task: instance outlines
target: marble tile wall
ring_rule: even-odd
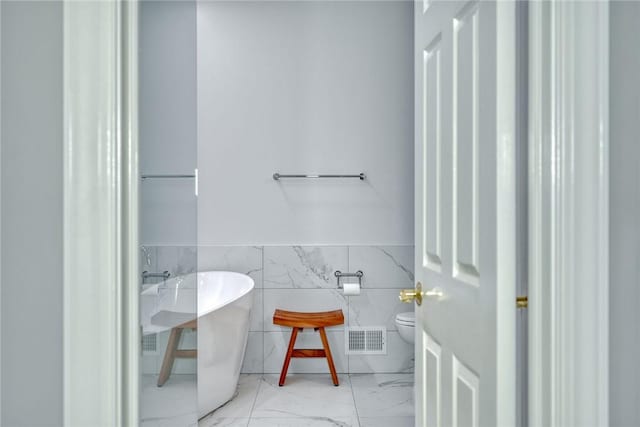
[[[140,252],[140,271],[158,272],[169,271],[172,277],[197,272],[197,254],[195,246],[142,246]],[[143,353],[141,363],[142,374],[158,374],[160,370],[169,335],[169,331],[157,333],[157,352],[152,354]],[[197,370],[196,359],[176,359],[172,372],[178,374],[195,374]],[[190,349],[197,347],[197,334],[193,331],[185,330],[182,335],[180,348]],[[150,279],[145,280],[145,284],[160,283],[162,279]]]
[[[243,373],[280,373],[291,329],[272,325],[272,316],[275,308],[304,311],[319,311],[341,308],[345,315],[345,324],[352,326],[384,326],[387,330],[387,355],[345,355],[344,327],[334,327],[327,330],[337,370],[342,373],[386,373],[413,372],[413,347],[405,343],[399,336],[394,322],[395,314],[414,309],[397,301],[398,289],[412,287],[414,281],[413,270],[414,246],[202,246],[197,251],[192,247],[174,247],[156,246],[143,248],[141,252],[142,270],[169,271],[174,275],[197,271],[222,270],[241,272],[252,277],[256,284],[249,336],[243,369]],[[364,274],[361,295],[345,297],[337,288],[334,273],[337,269],[346,272],[362,270]],[[327,372],[326,361],[322,359],[293,359],[289,369],[290,373],[306,373]],[[159,350],[154,362],[145,360],[155,358],[148,356],[143,358],[144,373],[156,373],[161,363],[166,337],[159,338]],[[305,330],[298,338],[297,347],[322,347],[317,333]],[[175,365],[188,373],[190,361],[181,361],[183,366]],[[192,339],[187,335],[185,339],[185,347]]]

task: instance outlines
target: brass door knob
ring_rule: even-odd
[[[401,302],[407,303],[411,303],[414,301],[419,306],[420,306],[424,297],[440,297],[443,295],[442,291],[438,289],[434,289],[427,291],[423,291],[422,284],[419,282],[417,282],[415,289],[404,289],[400,291],[399,298]]]
[[[422,302],[422,298],[423,294],[422,289],[422,285],[419,281],[416,285],[415,289],[404,289],[400,291],[399,299],[404,303],[412,303],[414,300],[419,307]]]

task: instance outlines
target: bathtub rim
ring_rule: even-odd
[[[197,274],[197,290],[198,288],[197,297],[197,318],[207,315],[228,305],[250,293],[256,288],[255,280],[247,274],[225,270],[207,270],[190,274]],[[204,310],[200,311],[200,281],[202,276],[208,275],[209,274],[217,274],[234,276],[242,281],[248,279],[249,287],[236,295],[235,294],[233,299],[224,301],[224,303],[215,305],[211,307],[208,307]]]

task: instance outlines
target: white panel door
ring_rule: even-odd
[[[443,296],[432,296],[425,292],[422,304],[416,307],[416,424],[422,426],[490,426],[515,424],[515,151],[515,2],[467,1],[416,2],[415,18],[416,152],[416,279],[427,291],[439,288]]]

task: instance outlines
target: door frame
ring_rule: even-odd
[[[608,0],[585,2],[529,2],[529,14],[529,284],[529,424],[533,426],[608,425],[608,373],[609,217],[608,213],[609,151],[609,9]]]
[[[139,327],[138,322],[138,149],[137,126],[137,1],[118,0],[94,2],[63,0],[64,90],[64,131],[63,154],[64,223],[63,372],[64,426],[114,426],[138,424]]]
[[[529,425],[564,425],[585,419],[604,426],[608,421],[608,46],[609,34],[607,1],[588,2],[531,2],[529,24],[529,77],[530,81],[529,118]],[[138,323],[138,177],[137,98],[137,1],[83,2],[64,0],[64,425],[136,425],[138,421],[139,330]],[[590,80],[598,84],[574,90],[569,83]],[[585,354],[594,354],[593,360],[579,357]],[[574,224],[576,211],[582,214]]]

